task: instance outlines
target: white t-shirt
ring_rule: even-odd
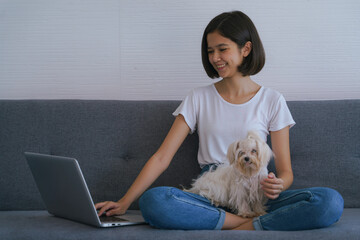
[[[198,161],[201,168],[208,164],[220,164],[226,162],[226,155],[228,147],[232,142],[245,138],[249,130],[256,130],[265,142],[270,131],[276,131],[288,126],[292,127],[295,123],[290,112],[283,96],[278,92],[269,88],[262,87],[251,100],[243,104],[232,104],[224,100],[218,92],[214,84],[194,89],[191,93],[187,95],[181,104],[172,115],[183,115],[187,124],[190,128],[192,133],[197,130],[199,137]]]

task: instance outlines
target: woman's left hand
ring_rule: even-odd
[[[277,178],[274,173],[271,172],[267,175],[269,176],[262,181],[261,182],[262,188],[264,192],[265,195],[270,199],[274,199],[278,198],[284,187],[284,185],[283,187],[284,182],[281,178]]]

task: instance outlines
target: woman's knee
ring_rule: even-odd
[[[153,215],[158,215],[166,204],[166,195],[169,189],[169,187],[157,187],[148,190],[140,197],[139,202],[140,209],[145,219],[146,220],[150,219]]]
[[[170,218],[174,211],[173,206],[175,206],[174,199],[172,196],[174,191],[182,191],[172,187],[156,187],[146,191],[139,200],[140,209],[145,220],[149,224],[154,227],[161,228],[168,228],[167,223],[169,218]]]
[[[329,188],[322,187],[320,188],[315,188],[311,189],[317,204],[318,211],[317,212],[319,217],[318,220],[319,227],[326,227],[331,225],[339,220],[342,214],[344,207],[344,201],[340,193],[333,189]]]

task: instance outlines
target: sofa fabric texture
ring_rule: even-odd
[[[329,228],[295,232],[263,231],[259,232],[245,231],[179,231],[154,229],[147,225],[101,229],[52,216],[47,213],[23,154],[27,151],[77,158],[81,167],[94,201],[117,200],[124,195],[145,163],[158,148],[169,130],[174,119],[172,113],[179,105],[181,101],[122,101],[100,100],[0,100],[0,239],[180,239],[233,239],[237,237],[247,239],[273,238],[278,239],[360,239],[360,145],[360,100],[302,101],[289,101],[288,106],[297,124],[290,130],[290,142],[294,181],[291,189],[314,187],[330,187],[341,193],[344,199],[345,210],[340,221]],[[189,135],[175,156],[171,165],[152,186],[189,186],[201,171],[197,163],[198,135],[194,133]],[[131,205],[130,209],[138,209],[138,201]],[[270,171],[274,171],[274,165],[272,161],[269,166]]]

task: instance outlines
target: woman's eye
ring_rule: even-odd
[[[221,52],[223,52],[227,50],[225,47],[224,49],[220,49]]]
[[[208,54],[211,54],[215,51],[212,50],[208,50]]]

